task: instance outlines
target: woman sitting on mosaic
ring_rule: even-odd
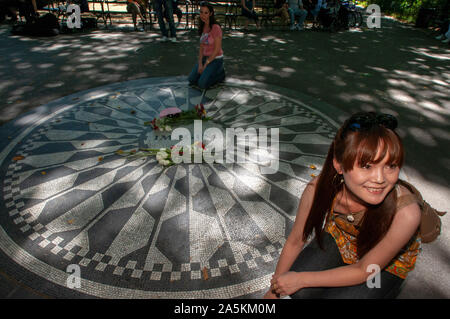
[[[225,75],[223,59],[222,40],[222,31],[219,24],[215,21],[214,10],[212,6],[206,2],[201,2],[200,5],[199,31],[200,39],[200,45],[197,63],[192,70],[188,78],[190,85],[198,85],[199,88],[206,89],[217,83],[224,81]]]
[[[398,177],[404,160],[404,152],[401,140],[395,130],[398,121],[391,114],[359,113],[350,117],[338,131],[329,149],[321,174],[307,185],[300,200],[297,216],[292,230],[282,250],[269,290],[264,298],[274,298],[289,295],[293,298],[394,298],[399,292],[405,278],[414,268],[421,244],[419,225],[421,221],[421,211],[416,199]],[[316,238],[304,248],[305,243],[312,237],[314,232]]]

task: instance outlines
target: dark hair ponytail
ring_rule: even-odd
[[[334,148],[334,140],[329,149],[322,171],[319,176],[317,181],[316,188],[313,199],[313,203],[304,228],[303,239],[305,242],[314,230],[319,245],[322,249],[322,243],[321,239],[323,230],[323,224],[326,216],[338,191],[342,189],[342,184],[339,177],[337,179],[337,173],[333,166]]]

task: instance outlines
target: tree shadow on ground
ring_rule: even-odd
[[[226,64],[227,72],[242,78],[254,80],[266,83],[268,87],[274,85],[292,89],[314,97],[345,112],[338,122],[342,121],[348,114],[361,110],[386,112],[399,116],[399,134],[404,138],[407,154],[407,165],[421,168],[421,174],[434,182],[448,187],[450,160],[447,153],[450,138],[448,122],[450,113],[450,100],[448,95],[450,83],[450,51],[448,47],[433,39],[432,35],[425,32],[389,19],[383,19],[381,30],[353,30],[332,34],[323,32],[277,33],[267,35],[262,32],[241,38],[237,36],[229,43]]]
[[[398,116],[400,124],[399,133],[404,139],[407,155],[406,166],[417,168],[423,179],[448,188],[450,160],[448,153],[450,136],[449,129],[450,100],[448,95],[450,83],[450,49],[435,40],[430,33],[384,18],[380,30],[357,29],[333,34],[325,32],[312,32],[264,31],[244,34],[240,32],[225,31],[223,42],[227,75],[245,80],[253,80],[264,83],[269,89],[276,86],[299,92],[333,106],[342,111],[342,116],[336,120],[340,122],[350,113],[361,110],[387,112]],[[38,106],[67,95],[108,84],[142,78],[187,75],[195,62],[198,49],[198,35],[194,32],[180,32],[178,44],[159,42],[159,32],[126,32],[114,30],[99,30],[94,32],[60,36],[53,38],[35,38],[11,36],[9,26],[1,25],[0,68],[0,123],[5,123]]]
[[[340,122],[350,113],[362,110],[387,112],[399,116],[399,132],[405,141],[408,166],[421,168],[421,175],[448,188],[450,159],[446,153],[449,143],[448,123],[450,111],[450,100],[448,94],[450,82],[450,51],[448,47],[433,39],[432,35],[423,30],[399,23],[391,19],[382,19],[381,29],[357,29],[336,33],[307,31],[297,32],[264,30],[260,32],[248,33],[225,31],[223,42],[227,75],[245,80],[254,80],[264,83],[267,87],[276,86],[297,91],[329,104],[343,111]],[[73,93],[107,84],[141,78],[152,77],[187,75],[195,62],[198,49],[198,36],[195,31],[179,31],[177,44],[160,42],[159,32],[132,32],[112,30],[99,30],[87,33],[62,35],[52,38],[38,38],[11,36],[9,26],[1,25],[0,36],[7,45],[1,46],[0,55],[4,63],[0,63],[0,101],[0,123],[4,123],[37,106]],[[430,166],[430,158],[435,159]]]

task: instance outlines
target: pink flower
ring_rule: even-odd
[[[162,118],[170,115],[174,115],[182,112],[179,108],[175,107],[170,107],[165,109],[160,112],[159,117]]]

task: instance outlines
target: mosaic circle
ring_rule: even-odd
[[[105,298],[231,298],[250,295],[267,288],[283,245],[293,225],[300,195],[308,181],[319,172],[337,125],[333,120],[298,100],[264,89],[242,84],[227,83],[205,92],[187,86],[185,80],[124,87],[97,97],[84,97],[69,106],[65,106],[24,131],[3,150],[1,158],[2,199],[0,221],[2,250],[23,267],[40,277],[67,288],[68,268],[72,264],[80,268],[81,285],[73,289],[85,294]],[[224,132],[226,128],[279,128],[278,168],[276,172],[267,173],[258,161],[180,164],[165,169],[153,157],[128,157],[118,154],[119,150],[128,151],[142,147],[161,146],[151,128],[143,124],[153,119],[165,108],[172,107],[188,110],[202,102],[207,112]],[[238,138],[234,144],[243,143],[247,154],[254,150]]]

